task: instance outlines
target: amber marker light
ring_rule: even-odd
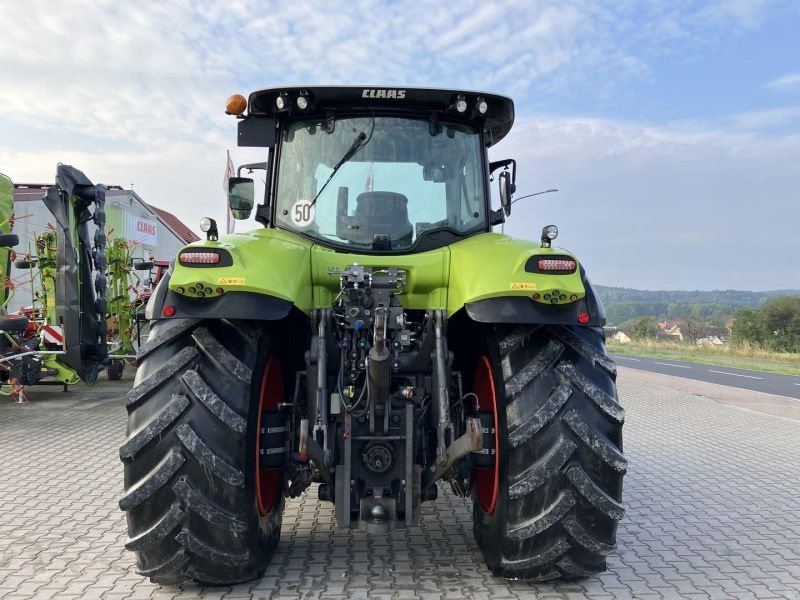
[[[247,100],[241,94],[234,94],[227,99],[226,106],[226,114],[233,115],[242,115],[247,107]]]

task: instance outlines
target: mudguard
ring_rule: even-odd
[[[471,319],[480,322],[602,326],[605,322],[605,312],[578,259],[565,249],[545,247],[530,241],[516,239],[496,233],[485,233],[450,246],[451,258],[448,298],[448,313],[453,315],[463,309]],[[568,259],[576,262],[571,272],[549,272],[540,270],[536,266],[539,259]],[[582,322],[579,318],[580,313],[588,313],[589,319]]]
[[[294,306],[292,302],[269,295],[250,292],[228,292],[222,296],[200,299],[191,298],[176,293],[169,289],[170,273],[167,273],[161,280],[147,303],[145,317],[149,320],[171,318],[234,319],[277,320],[286,317]],[[172,307],[165,312],[164,306]]]
[[[86,384],[94,383],[98,373],[108,359],[106,339],[106,301],[105,210],[105,188],[101,185],[95,185],[79,170],[67,165],[57,165],[56,185],[48,189],[43,201],[55,218],[58,245],[56,283],[56,312],[58,323],[63,329],[65,356],[60,360],[75,371]],[[92,240],[88,228],[88,221],[93,221],[97,228]]]
[[[167,317],[162,308],[165,304],[176,308],[175,317],[228,315],[238,318],[271,320],[284,317],[293,306],[305,313],[312,311],[312,291],[310,267],[310,254],[313,243],[281,230],[266,228],[260,230],[223,236],[217,241],[205,240],[185,246],[172,263],[167,282],[158,286],[149,315],[156,319]],[[189,263],[182,261],[181,255],[195,251],[220,253],[220,261],[214,264]]]
[[[475,321],[487,323],[560,325],[583,325],[593,327],[603,327],[606,322],[606,314],[599,297],[581,267],[580,271],[585,289],[585,297],[573,303],[558,305],[542,305],[522,296],[503,296],[467,303],[464,308],[469,317]],[[578,320],[581,313],[588,313],[590,319],[584,323]]]

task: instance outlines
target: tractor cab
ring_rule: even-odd
[[[513,102],[505,97],[477,92],[422,89],[383,89],[340,87],[270,89],[253,93],[247,102],[240,95],[230,98],[227,111],[239,116],[239,145],[269,147],[268,173],[264,202],[257,209],[256,218],[264,224],[289,231],[339,251],[412,253],[444,246],[467,236],[490,231],[492,224],[502,221],[502,214],[491,212],[489,186],[490,167],[485,150],[505,136],[513,124]],[[252,179],[231,178],[230,198],[233,215],[248,216],[253,204]]]

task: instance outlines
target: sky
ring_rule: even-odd
[[[264,160],[260,150],[236,148],[236,122],[223,113],[228,95],[290,84],[418,86],[484,90],[509,95],[516,101],[516,123],[508,137],[491,150],[491,159],[511,157],[518,159],[518,196],[550,188],[560,191],[515,203],[505,233],[536,240],[543,226],[554,222],[561,229],[558,244],[577,254],[595,283],[654,289],[780,289],[800,287],[800,3],[759,0],[659,0],[461,1],[335,0],[324,2],[207,1],[131,2],[108,1],[57,3],[32,0],[0,4],[0,170],[18,182],[51,182],[58,162],[78,166],[95,182],[131,187],[146,201],[175,213],[194,229],[205,214],[224,223],[225,199],[222,184],[228,149],[236,163]],[[238,223],[237,231],[258,226],[254,223]]]

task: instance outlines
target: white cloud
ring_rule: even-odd
[[[746,129],[764,130],[779,127],[785,130],[795,130],[800,129],[800,106],[788,106],[783,107],[751,111],[734,116],[731,121],[738,127]]]
[[[756,27],[762,23],[767,5],[767,0],[717,0],[711,4],[700,12],[711,21],[719,24],[724,27],[732,24],[744,28],[751,29]]]
[[[800,72],[796,72],[787,74],[772,80],[767,84],[767,88],[774,90],[784,91],[789,90],[800,90]]]

